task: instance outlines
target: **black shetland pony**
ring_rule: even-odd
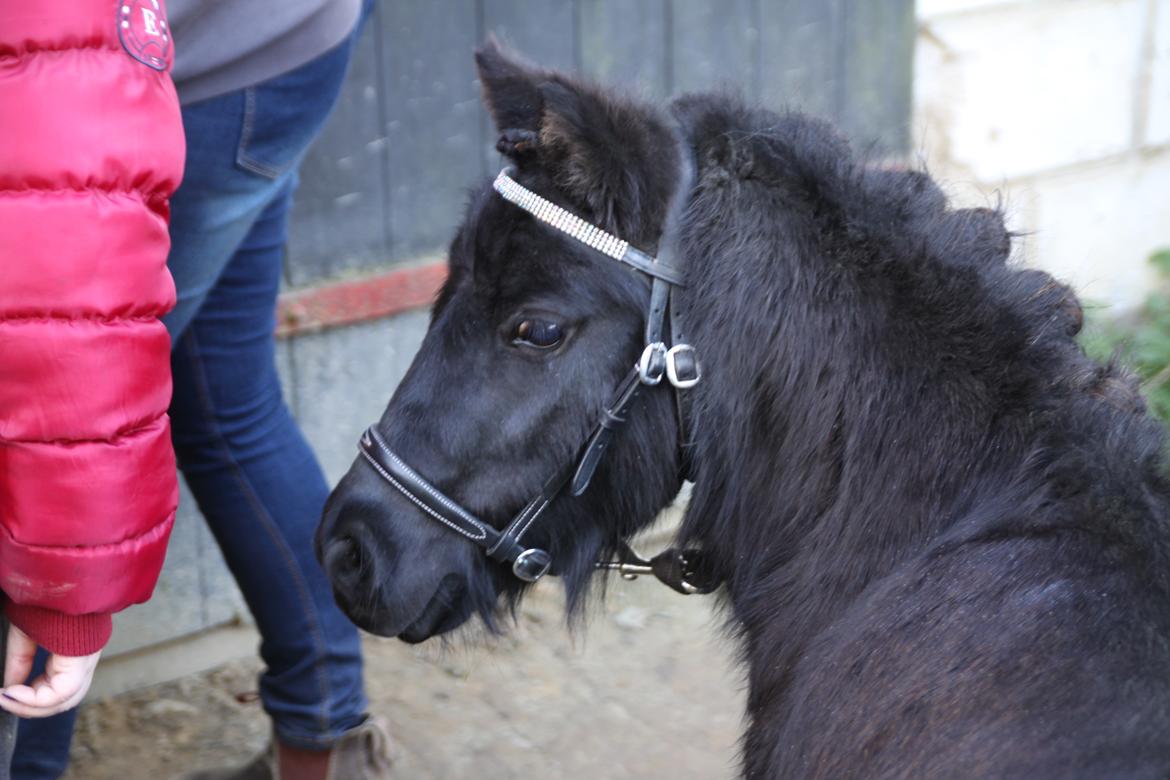
[[[952,209],[926,174],[867,168],[828,126],[800,115],[769,113],[714,94],[683,97],[663,111],[515,61],[491,42],[476,55],[484,95],[520,184],[648,252],[658,245],[684,154],[696,167],[677,239],[687,284],[675,293],[702,365],[703,380],[689,392],[695,483],[680,542],[701,549],[714,568],[750,673],[743,773],[748,778],[1162,778],[1170,776],[1170,509],[1163,436],[1123,372],[1088,360],[1074,340],[1082,318],[1074,295],[1045,274],[1005,265],[1011,243],[999,213]],[[650,289],[644,276],[540,222],[484,185],[476,193],[450,249],[450,271],[423,345],[375,431],[425,479],[499,529],[577,452],[616,385],[639,357]],[[359,458],[329,501],[318,543],[342,606],[366,630],[415,642],[449,631],[477,612],[491,625],[526,584],[423,511]],[[673,392],[643,392],[583,496],[559,496],[529,532],[566,584],[570,607],[579,604],[595,568],[674,497],[683,468]]]

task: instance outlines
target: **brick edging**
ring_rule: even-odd
[[[425,264],[392,270],[357,279],[326,283],[320,286],[282,293],[278,303],[276,336],[282,338],[385,317],[428,306],[432,303],[446,277],[446,262],[433,261]]]

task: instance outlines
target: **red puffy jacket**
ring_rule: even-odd
[[[112,612],[149,598],[161,567],[178,499],[167,412],[170,397],[169,336],[158,318],[174,305],[174,285],[166,269],[168,200],[181,178],[184,148],[178,101],[167,70],[171,47],[161,6],[154,0],[0,0],[0,585],[8,618],[50,651],[67,655],[90,654],[110,638]]]

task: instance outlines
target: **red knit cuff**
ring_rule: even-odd
[[[4,608],[8,619],[42,647],[53,654],[68,656],[83,656],[95,653],[104,647],[112,635],[112,615],[103,613],[72,615],[41,607],[22,605],[9,601]]]

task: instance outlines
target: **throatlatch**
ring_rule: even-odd
[[[644,252],[517,183],[511,166],[501,171],[492,186],[504,198],[546,224],[590,247],[651,277],[650,307],[646,319],[645,346],[637,363],[622,380],[575,460],[548,480],[541,491],[500,531],[472,514],[419,475],[389,447],[373,426],[366,431],[359,444],[360,453],[379,475],[427,515],[477,545],[492,559],[509,565],[517,578],[533,583],[551,570],[553,562],[547,550],[523,545],[522,540],[552,502],[567,488],[572,497],[585,492],[617,429],[626,422],[628,409],[644,388],[661,385],[664,378],[675,391],[683,465],[688,476],[692,467],[685,425],[690,419],[682,392],[697,384],[702,376],[694,348],[686,342],[682,321],[671,291],[685,284],[678,262],[678,227],[692,187],[694,175],[690,155],[683,154],[682,174],[672,200],[657,257]],[[682,594],[709,593],[720,583],[700,551],[669,549],[649,560],[640,557],[624,542],[617,561],[599,561],[598,568],[616,571],[631,579],[641,574],[650,574]],[[670,317],[669,335],[664,334],[667,312]]]

